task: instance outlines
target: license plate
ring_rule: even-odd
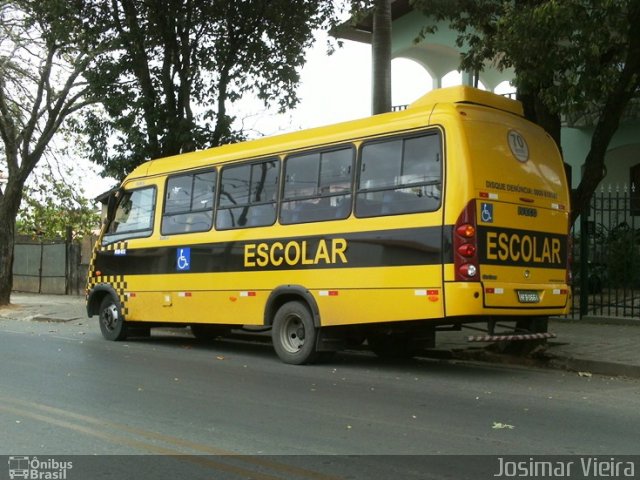
[[[540,299],[538,291],[532,291],[518,290],[517,292],[519,303],[539,303]]]

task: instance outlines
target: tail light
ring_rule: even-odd
[[[567,251],[566,274],[566,281],[567,285],[571,285],[573,281],[573,277],[572,272],[574,256],[573,253],[573,240],[572,233],[570,230],[567,236]]]
[[[453,248],[455,276],[455,281],[478,281],[480,277],[477,242],[476,213],[476,202],[473,200],[469,202],[460,215],[454,227],[453,236]]]

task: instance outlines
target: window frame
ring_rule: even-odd
[[[130,239],[147,238],[151,237],[155,231],[155,225],[157,202],[157,195],[158,191],[157,187],[154,183],[153,185],[146,185],[134,188],[128,189],[124,185],[121,190],[122,196],[118,199],[113,212],[113,217],[109,218],[103,234],[101,244],[104,246],[118,242],[125,241]],[[151,210],[150,226],[149,228],[130,230],[119,233],[108,233],[112,223],[115,219],[116,214],[126,194],[133,195],[136,191],[151,190],[153,194],[150,212]]]
[[[164,192],[161,219],[160,232],[162,236],[168,236],[207,232],[211,231],[214,227],[215,223],[215,217],[218,183],[220,175],[217,167],[207,167],[207,168],[189,171],[182,171],[171,174],[166,177],[164,185]],[[166,213],[167,203],[167,197],[169,182],[172,178],[191,176],[190,209],[176,212]],[[181,215],[202,213],[211,211],[211,225],[206,229],[202,229],[169,233],[165,233],[163,229],[165,217],[169,217]],[[211,208],[193,210],[194,188],[197,174],[215,173],[213,196]]]
[[[345,219],[349,217],[354,211],[354,187],[356,179],[357,157],[357,148],[355,143],[345,143],[343,144],[322,146],[311,149],[287,153],[282,162],[281,181],[281,190],[279,200],[278,220],[281,225],[295,225]],[[286,172],[287,164],[292,157],[298,157],[315,154],[319,154],[320,156],[316,173],[316,187],[319,189],[322,173],[322,155],[335,152],[343,150],[350,150],[351,157],[350,168],[351,170],[348,190],[341,193],[331,193],[311,195],[296,197],[285,197],[286,179]],[[302,202],[316,199],[320,200],[335,197],[342,197],[349,196],[349,208],[345,215],[337,218],[316,219],[291,222],[283,222],[282,217],[282,208],[285,203],[289,202],[300,201]]]
[[[213,227],[217,231],[224,231],[248,228],[258,228],[268,226],[273,226],[278,220],[278,214],[280,202],[282,169],[282,160],[280,154],[275,154],[263,158],[244,161],[235,161],[224,165],[219,169],[217,186],[219,186],[215,196],[215,209],[213,221]],[[230,169],[250,166],[250,182],[252,181],[253,171],[253,166],[273,162],[277,165],[277,182],[274,191],[275,197],[273,200],[257,202],[251,202],[240,204],[222,206],[223,182],[223,178],[224,172]],[[272,222],[267,224],[253,225],[239,225],[222,228],[218,228],[218,220],[219,214],[223,211],[241,208],[250,208],[264,205],[274,205],[275,214]],[[251,190],[252,183],[249,184],[249,198],[251,198],[252,188]]]
[[[437,127],[430,127],[427,129],[410,132],[402,132],[386,136],[367,139],[363,140],[358,147],[356,168],[357,168],[356,176],[353,191],[353,215],[357,218],[362,218],[360,219],[393,216],[398,215],[419,214],[435,212],[441,209],[443,205],[444,178],[445,170],[445,152],[444,133],[442,129]],[[405,141],[415,138],[425,137],[434,136],[439,140],[440,170],[439,181],[427,181],[388,186],[368,188],[360,188],[360,184],[362,177],[363,154],[366,146],[378,143],[391,142],[399,140],[402,141],[402,148],[401,165],[404,165]],[[434,186],[440,185],[440,196],[438,200],[437,208],[425,210],[383,213],[368,215],[358,214],[358,198],[361,194],[381,192],[393,192],[409,188],[418,187]]]

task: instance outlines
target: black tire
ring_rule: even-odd
[[[220,325],[202,324],[191,324],[190,328],[193,335],[197,340],[205,342],[211,341],[229,334],[230,330],[228,327]]]
[[[516,356],[526,356],[532,353],[539,347],[546,344],[546,339],[537,339],[533,340],[526,340],[507,342],[501,352]],[[548,333],[548,317],[529,317],[521,318],[516,321],[516,333]]]
[[[128,326],[122,313],[122,308],[120,302],[110,295],[108,295],[101,301],[99,312],[99,323],[102,335],[105,339],[113,341],[121,341],[126,339],[128,335]]]
[[[516,331],[519,333],[547,333],[548,329],[548,317],[527,317],[521,318],[516,321]]]
[[[281,360],[285,363],[297,365],[312,363],[318,359],[319,353],[316,349],[317,330],[314,324],[311,313],[305,303],[298,301],[291,301],[282,305],[275,314],[272,330],[272,338],[274,349]]]
[[[135,337],[138,338],[151,338],[151,327],[145,326],[143,322],[133,323],[131,322],[127,322],[127,338]]]

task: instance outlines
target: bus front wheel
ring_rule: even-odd
[[[277,311],[274,318],[272,329],[272,339],[275,351],[281,360],[286,363],[298,365],[313,362],[319,357],[316,348],[317,329],[314,324],[312,316],[307,305],[299,301],[291,301],[282,305]]]
[[[122,310],[119,301],[115,300],[111,295],[107,295],[101,302],[99,312],[99,322],[102,335],[106,340],[117,341],[126,340],[128,333],[127,325],[122,315]]]

